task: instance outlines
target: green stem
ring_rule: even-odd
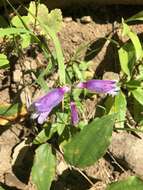
[[[126,128],[114,128],[114,130],[122,130],[134,132],[139,132],[143,133],[143,130],[138,129]]]

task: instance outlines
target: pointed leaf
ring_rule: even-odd
[[[131,176],[127,178],[127,179],[115,182],[110,185],[109,184],[106,190],[142,190],[143,188],[143,181],[137,177],[135,176]]]
[[[55,9],[50,12],[46,21],[45,24],[55,32],[57,32],[55,33],[59,32],[62,26],[62,13],[60,9]]]
[[[143,105],[143,89],[140,87],[138,87],[138,88],[132,91],[131,91],[135,99],[142,105]]]
[[[128,43],[127,43],[120,48],[118,52],[119,56],[120,63],[122,71],[128,76],[128,80],[130,80],[132,73],[133,67],[135,63],[136,59],[135,51],[133,46],[131,42],[130,42]]]
[[[111,139],[112,132],[115,119],[115,115],[107,115],[100,118],[96,119],[83,128],[83,130],[73,137],[70,142],[65,145],[64,150],[64,156],[67,162],[71,164],[72,165],[79,167],[85,167],[91,165],[104,155],[110,143]]]
[[[21,16],[19,19],[19,16],[14,16],[11,21],[12,25],[16,27],[17,28],[24,28],[24,27],[23,23],[28,24],[30,22],[28,17],[26,16]],[[22,23],[22,21],[23,21],[23,22]]]
[[[35,184],[36,184],[37,188],[37,190],[50,190],[50,187],[53,180],[55,176],[55,170],[56,164],[55,157],[52,152],[51,146],[48,144],[43,144],[37,148],[34,163],[32,169],[32,179]]]
[[[9,35],[7,36],[11,35],[15,35],[13,34],[17,35],[21,34],[30,33],[28,30],[19,28],[9,27],[11,28],[5,28],[1,29],[0,27],[0,37],[3,37]]]
[[[62,21],[62,13],[60,9],[56,9],[52,10],[49,14],[49,11],[47,7],[43,4],[40,4],[38,5],[37,18],[32,16],[33,14],[35,17],[36,10],[36,6],[34,2],[31,2],[29,8],[29,10],[28,17],[32,24],[33,23],[34,25],[35,19],[38,19],[40,23],[41,23],[48,27],[53,31],[56,33],[61,29]]]
[[[133,111],[132,109],[133,112],[134,120],[139,123],[142,123],[143,119],[143,114],[142,116],[143,111],[143,107],[142,104],[140,104],[135,98],[133,101]]]
[[[9,67],[9,60],[8,60],[6,55],[5,54],[1,54],[0,52],[0,70],[1,68],[5,68]]]
[[[134,46],[136,54],[136,59],[137,61],[141,59],[143,56],[143,50],[139,39],[137,35],[133,32],[131,30],[127,24],[123,22],[123,35],[127,35],[131,40]]]
[[[43,4],[39,4],[37,8],[36,5],[36,4],[33,0],[33,2],[31,2],[28,10],[29,11],[28,14],[28,18],[30,19],[31,23],[32,23],[34,24],[36,17],[35,18],[32,16],[36,16],[36,13],[37,15],[37,19],[41,22],[45,23],[47,18],[47,16],[49,13],[48,8]],[[36,12],[37,10],[37,13]]]
[[[126,98],[122,91],[120,91],[120,93],[116,96],[115,97],[114,102],[111,107],[109,112],[110,114],[117,113],[116,120],[117,125],[120,127],[124,127],[124,123],[126,114],[126,109],[127,103]]]
[[[127,19],[126,22],[135,21],[143,21],[143,11],[140,11],[140,12]]]

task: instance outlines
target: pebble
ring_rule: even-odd
[[[20,82],[22,77],[22,72],[19,70],[15,70],[13,73],[13,81],[16,82]]]
[[[66,17],[62,20],[65,20],[63,21],[67,23],[72,21],[72,17]]]
[[[87,24],[92,22],[92,20],[91,16],[84,16],[80,19],[81,23]]]
[[[118,73],[110,72],[105,72],[103,75],[103,80],[115,80],[119,81],[119,74]]]
[[[37,68],[37,64],[35,60],[34,59],[31,63],[31,65],[30,65],[32,70],[36,70]]]

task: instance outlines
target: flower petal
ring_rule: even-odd
[[[77,109],[75,102],[71,102],[70,104],[71,112],[71,120],[73,125],[78,125],[76,124],[80,121],[79,120]]]
[[[48,115],[54,107],[58,105],[62,100],[64,98],[64,94],[70,90],[70,88],[65,86],[66,87],[63,87],[57,88],[47,93],[47,94],[40,98],[31,105],[30,108],[34,109],[35,113],[35,114],[32,115],[33,118],[37,118],[38,116],[38,123],[43,123],[45,119],[46,119]]]
[[[90,80],[88,81],[79,83],[77,86],[79,88],[86,88],[91,91],[94,92],[101,93],[105,93],[113,95],[116,95],[118,93],[119,89],[119,87],[117,85],[117,81],[113,80]]]
[[[39,124],[43,124],[43,122],[47,119],[49,112],[44,112],[40,114],[38,118],[38,122]]]
[[[64,87],[62,88],[57,88],[49,92],[44,96],[39,99],[35,102],[33,103],[35,107],[38,112],[46,112],[48,108],[52,109],[56,106],[61,102],[63,98],[65,93],[66,93],[69,88],[68,87]]]

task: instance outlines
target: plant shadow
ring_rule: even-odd
[[[71,170],[68,169],[66,170],[62,173],[63,174],[59,176],[58,175],[57,180],[53,181],[51,188],[51,190],[62,190],[66,189],[71,190],[80,190],[78,189],[87,190],[91,187],[91,184],[77,171],[73,169]],[[94,183],[95,183],[99,180],[97,179],[86,176]]]
[[[26,146],[25,146],[22,148],[21,149],[16,157],[16,159],[13,166],[12,167],[12,171],[17,178],[22,182],[25,184],[28,184],[31,170],[33,164],[34,154],[34,147]],[[28,142],[27,143],[28,145]]]

